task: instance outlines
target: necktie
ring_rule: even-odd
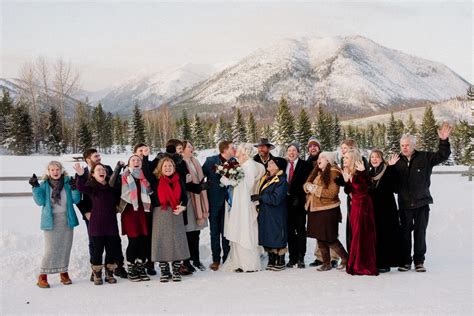
[[[294,171],[294,161],[290,161],[290,165],[289,174],[288,182],[291,183],[293,177]]]

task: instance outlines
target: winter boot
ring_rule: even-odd
[[[105,281],[110,284],[114,284],[118,282],[117,281],[114,277],[114,270],[116,269],[117,265],[115,264],[108,264],[106,265],[105,274]]]
[[[145,265],[147,274],[153,276],[157,274],[157,271],[155,269],[155,263],[153,261],[149,260],[148,260]]]
[[[181,276],[180,271],[181,265],[182,265],[180,261],[174,261],[172,264],[173,268],[172,279],[174,282],[178,282],[181,281]]]
[[[267,270],[273,270],[276,263],[277,258],[277,254],[270,252],[268,252],[268,263],[266,269]]]
[[[45,274],[40,274],[38,280],[37,285],[41,288],[49,288],[50,286],[47,280],[47,275]]]
[[[426,272],[426,268],[424,267],[423,263],[417,263],[415,266],[415,271],[418,272]]]
[[[193,261],[193,266],[201,271],[205,271],[206,269],[206,267],[199,261]]]
[[[102,275],[102,271],[103,265],[92,265],[92,269],[94,274],[94,285],[102,285],[103,283]]]
[[[94,282],[94,273],[92,270],[90,278],[90,282]]]
[[[150,279],[146,272],[145,263],[141,262],[143,261],[139,259],[136,259],[135,263],[136,265],[139,278],[142,281],[150,281]]]
[[[318,248],[320,249],[321,255],[323,262],[322,266],[321,266],[316,270],[321,271],[328,271],[332,269],[331,262],[330,264],[331,259],[330,254],[330,250],[327,244],[327,243],[322,242],[318,241]]]
[[[168,282],[171,278],[171,276],[169,264],[168,262],[160,262],[159,265],[161,274],[160,277],[160,282]]]
[[[115,276],[117,276],[123,278],[128,278],[127,271],[124,269],[123,264],[124,263],[121,263],[117,264],[115,269],[114,272]]]
[[[141,281],[136,263],[129,263],[128,266],[128,279],[133,282],[137,282]]]
[[[275,258],[275,262],[274,266],[272,270],[275,271],[280,271],[285,270],[285,254],[281,254],[281,255],[274,254]]]
[[[348,261],[348,255],[344,247],[340,242],[338,239],[336,242],[332,243],[329,245],[331,249],[333,249],[336,253],[341,259],[341,264],[335,268],[342,271],[346,269]]]
[[[68,274],[68,272],[62,272],[64,273],[60,273],[60,282],[65,285],[69,285],[73,283],[72,282]]]

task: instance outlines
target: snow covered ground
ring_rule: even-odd
[[[88,279],[89,274],[86,228],[82,220],[75,231],[69,272],[74,284],[67,286],[60,284],[57,275],[50,276],[51,289],[40,289],[35,285],[43,250],[43,239],[39,224],[40,208],[35,205],[31,197],[21,198],[0,198],[1,217],[0,258],[2,265],[0,270],[1,290],[0,314],[149,314],[426,314],[473,315],[473,262],[472,258],[473,204],[473,183],[458,175],[433,175],[431,191],[436,202],[432,205],[427,240],[428,249],[426,262],[427,273],[393,271],[376,277],[352,276],[340,271],[318,272],[315,268],[293,269],[281,272],[235,273],[215,272],[208,270],[184,278],[181,283],[160,283],[156,276],[149,282],[133,283],[120,278],[115,285],[94,286]],[[16,156],[0,156],[0,176],[29,176],[33,173],[42,174],[48,161],[55,157],[45,156],[20,157]],[[211,263],[209,232],[207,228],[201,234],[201,259],[207,265]],[[0,192],[30,191],[29,184],[25,182],[0,182]],[[308,238],[307,264],[313,260],[314,240]],[[105,156],[102,161],[113,166],[118,158],[126,160],[127,156]],[[340,226],[341,242],[345,241],[344,222]],[[438,167],[443,170],[464,169],[467,167]],[[66,168],[72,173],[72,162],[65,162]],[[126,238],[121,238],[124,249],[127,243]],[[343,213],[347,212],[343,202]],[[206,151],[200,158],[210,153]]]

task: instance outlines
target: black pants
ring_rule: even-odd
[[[121,245],[119,242],[120,236],[91,236],[93,244],[93,251],[94,249],[93,256],[91,262],[94,265],[100,265],[103,263],[102,258],[105,248],[105,264],[113,264],[119,261],[119,258],[122,256]]]
[[[89,221],[86,219],[84,220],[86,225],[88,236],[88,246],[90,258],[90,262],[92,265],[92,259],[94,252],[94,250],[92,238],[89,233]]]
[[[226,259],[230,250],[229,242],[224,236],[224,228],[225,208],[224,204],[216,208],[215,206],[210,208],[209,213],[210,239],[211,244],[212,258],[213,262],[220,262],[221,258],[221,248],[222,250],[222,261],[223,263]],[[222,243],[222,248],[220,247]]]
[[[412,238],[411,233],[414,232],[414,251],[413,260],[415,264],[424,263],[426,250],[426,233],[429,217],[429,206],[427,205],[419,208],[404,210],[400,209],[401,232],[402,238],[401,253],[402,251],[402,264],[411,264],[412,260],[411,254],[412,244]]]
[[[149,236],[139,236],[137,237],[128,237],[128,241],[129,241],[126,252],[127,261],[131,263],[135,263],[136,259],[140,259],[143,263],[146,262],[147,258],[147,249],[151,248],[149,244],[148,243],[150,239]]]
[[[289,204],[288,209],[288,242],[289,260],[294,263],[298,261],[304,261],[304,257],[306,252],[306,212],[303,208],[295,207]]]
[[[191,260],[195,263],[200,262],[199,246],[200,236],[200,230],[196,230],[198,231],[194,231],[186,232],[188,244],[188,246],[190,253],[190,260]]]

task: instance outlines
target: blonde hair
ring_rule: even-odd
[[[360,153],[357,149],[349,149],[344,156],[350,159],[350,164],[348,168],[349,173],[353,175],[356,171],[356,162],[360,162],[363,163],[362,157]]]
[[[64,169],[63,165],[58,161],[50,161],[47,166],[46,169],[45,173],[42,178],[44,180],[50,179],[49,178],[49,167],[51,166],[55,166],[60,168],[62,176],[66,176],[68,175],[66,171]]]
[[[161,159],[160,160],[156,168],[154,169],[153,173],[157,178],[161,178],[159,177],[163,176],[162,169],[163,166],[166,161],[171,162],[176,173],[176,167],[175,163],[173,159],[169,157],[165,157]]]
[[[238,151],[239,151],[248,159],[249,159],[253,156],[255,152],[254,147],[252,144],[248,143],[242,143],[238,145],[237,150]]]

